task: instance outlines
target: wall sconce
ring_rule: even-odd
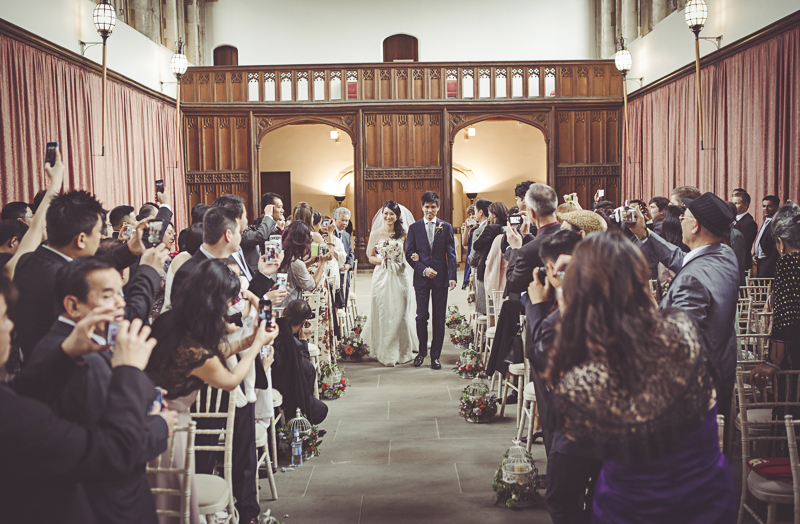
[[[702,103],[701,88],[701,78],[699,48],[699,33],[703,28],[708,16],[708,7],[705,0],[688,0],[685,7],[685,19],[687,24],[695,35],[696,73],[696,84],[698,111],[698,126],[701,150],[704,150],[703,143]]]
[[[624,113],[626,144],[626,153],[628,158],[628,162],[631,163],[629,144],[630,138],[628,124],[628,107],[627,86],[626,77],[632,66],[632,58],[631,54],[626,47],[624,37],[620,36],[618,44],[618,50],[615,55],[614,59],[616,68],[620,71],[622,78],[624,97]]]
[[[345,200],[346,196],[347,195],[334,195],[334,199],[336,200],[338,208],[339,207],[341,207],[344,200]]]
[[[116,24],[116,14],[114,9],[109,0],[102,0],[96,6],[93,12],[93,23],[98,33],[102,37],[102,42],[89,42],[79,41],[81,48],[81,54],[84,55],[87,48],[96,45],[102,45],[102,97],[101,120],[101,156],[104,156],[105,142],[105,116],[106,102],[107,68],[106,41],[111,34]]]
[[[478,194],[477,192],[467,192],[466,195],[470,200],[470,205],[474,204],[474,201]]]
[[[469,140],[470,137],[475,137],[476,135],[476,130],[474,127],[470,126],[465,129],[465,140]]]
[[[330,137],[332,141],[339,142],[340,140],[340,134],[338,130],[334,128],[332,128],[330,132]]]

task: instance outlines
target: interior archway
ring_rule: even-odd
[[[284,125],[265,134],[260,141],[259,164],[259,194],[271,191],[288,193],[283,202],[288,214],[299,201],[308,202],[313,208],[324,214],[330,214],[337,205],[334,196],[345,194],[343,206],[351,210],[354,225],[356,212],[353,178],[354,150],[350,136],[343,131],[329,125],[314,123]],[[288,178],[289,191],[276,187]],[[332,131],[338,138],[333,138]]]

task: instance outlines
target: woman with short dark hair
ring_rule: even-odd
[[[302,292],[313,292],[323,280],[325,273],[324,263],[332,259],[334,253],[330,252],[322,256],[313,258],[321,262],[315,267],[313,275],[309,270],[306,261],[311,261],[311,247],[312,241],[311,230],[303,220],[293,220],[288,226],[283,235],[283,242],[282,249],[284,253],[284,259],[278,272],[287,274],[287,288],[288,294],[281,304],[281,308],[293,300],[302,299]]]
[[[719,449],[714,382],[695,325],[685,313],[675,309],[659,312],[648,291],[649,268],[641,251],[620,233],[597,233],[587,237],[577,246],[563,280],[562,314],[545,376],[555,393],[558,424],[568,437],[602,453],[604,463],[594,491],[592,523],[648,523],[719,524],[734,522],[738,508],[730,467]]]
[[[491,298],[493,289],[486,289],[484,283],[487,261],[492,245],[496,237],[504,234],[508,220],[508,208],[503,202],[495,202],[488,205],[488,213],[487,217],[488,223],[477,235],[473,240],[471,253],[468,260],[469,265],[476,270],[476,312],[485,315],[487,310],[486,293]]]

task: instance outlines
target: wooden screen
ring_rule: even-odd
[[[412,36],[402,34],[398,34],[386,38],[383,43],[384,62],[393,62],[397,60],[404,61],[409,61],[418,62],[418,39]]]

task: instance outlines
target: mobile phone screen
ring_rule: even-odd
[[[164,181],[161,179],[157,180],[156,181],[156,192],[159,193],[164,193]]]
[[[50,165],[51,167],[55,165],[56,158],[55,149],[60,146],[58,142],[48,142],[46,145],[46,156],[45,163]]]

